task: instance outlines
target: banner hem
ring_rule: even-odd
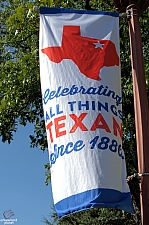
[[[87,14],[102,15],[107,15],[115,17],[119,17],[119,13],[117,12],[110,12],[100,11],[84,10],[71,9],[63,8],[56,8],[44,7],[40,7],[40,14],[50,14],[65,13],[72,13],[83,14]]]
[[[76,194],[62,200],[55,204],[56,211],[59,219],[73,213],[88,209],[95,208],[111,208],[123,210],[130,213],[134,214],[135,212],[132,203],[130,192],[125,192],[123,193],[119,191],[111,189],[106,189],[98,188],[92,190],[86,191],[82,193]]]

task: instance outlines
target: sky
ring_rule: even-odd
[[[43,153],[40,149],[36,148],[30,148],[30,142],[29,135],[33,133],[33,125],[30,124],[25,127],[19,126],[17,133],[14,135],[14,139],[11,144],[5,143],[0,142],[0,225],[4,225],[4,221],[1,220],[4,219],[3,214],[5,210],[10,210],[15,214],[10,218],[18,220],[13,224],[18,225],[45,225],[42,221],[43,216],[47,218],[52,211],[51,207],[53,203],[52,193],[50,185],[46,186],[45,183],[45,170],[44,166],[48,161],[48,153],[47,151]]]

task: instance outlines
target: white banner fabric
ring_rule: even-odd
[[[53,197],[56,210],[59,218],[78,211],[95,207],[110,208],[118,208],[133,213],[134,211],[131,200],[129,188],[126,181],[126,173],[125,158],[122,146],[122,108],[121,85],[119,49],[119,18],[117,13],[62,9],[40,7],[40,70],[42,95],[47,136],[49,153],[49,158],[51,169],[51,177]]]

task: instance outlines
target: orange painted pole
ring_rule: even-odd
[[[136,137],[137,146],[138,164],[138,171],[140,175],[140,197],[141,215],[142,225],[149,225],[149,119],[148,102],[146,88],[146,83],[145,78],[143,58],[142,47],[142,43],[141,36],[139,19],[137,7],[135,4],[132,4],[127,7],[129,22],[130,46],[131,51],[132,73],[133,82],[134,102],[135,115]]]

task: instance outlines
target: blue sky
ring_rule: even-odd
[[[45,225],[42,221],[42,216],[48,217],[47,216],[51,211],[52,201],[53,203],[51,189],[50,185],[45,187],[45,170],[44,166],[48,161],[48,152],[43,152],[37,148],[30,148],[30,142],[29,135],[33,133],[33,125],[30,124],[25,127],[19,126],[17,133],[14,136],[14,141],[10,144],[0,142],[0,220],[4,219],[3,212],[10,209],[14,212],[14,216],[12,218],[16,219],[17,217],[17,222],[13,223],[16,225]],[[0,222],[0,225],[5,224],[2,222]]]

